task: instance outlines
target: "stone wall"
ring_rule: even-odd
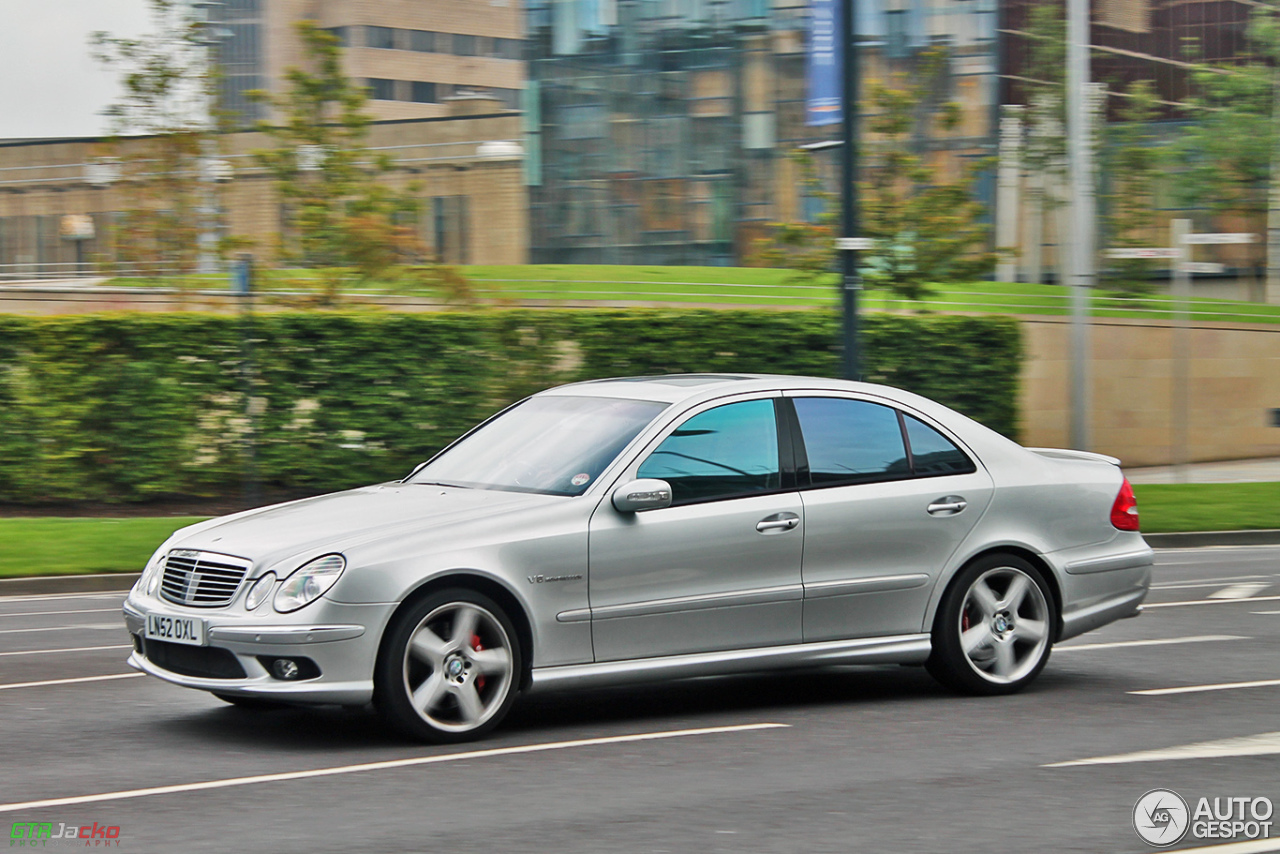
[[[1271,426],[1270,409],[1280,407],[1280,326],[1200,322],[1190,330],[1188,450],[1192,462],[1280,456],[1280,428]],[[1097,318],[1091,328],[1092,450],[1118,457],[1127,465],[1160,465],[1173,463],[1173,326],[1167,322]],[[1070,362],[1070,323],[1067,317],[1023,317],[1025,354],[1020,405],[1024,445],[1067,448],[1069,442]]]

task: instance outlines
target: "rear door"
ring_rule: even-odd
[[[831,393],[789,393],[799,436],[797,458],[806,531],[802,573],[804,592],[803,631],[805,642],[921,633],[929,595],[943,567],[982,514],[991,498],[992,482],[986,471],[939,425],[878,400]]]

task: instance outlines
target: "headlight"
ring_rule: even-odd
[[[255,582],[246,595],[245,604],[246,609],[253,610],[260,606],[266,599],[277,579],[275,573],[267,573]]]
[[[297,570],[287,577],[274,596],[273,605],[276,611],[286,613],[298,610],[321,596],[330,589],[337,580],[345,567],[345,559],[342,555],[332,554],[315,559]]]
[[[153,595],[162,575],[162,568],[168,551],[169,543],[167,540],[162,546],[153,553],[134,588],[135,593],[144,593],[149,596]]]

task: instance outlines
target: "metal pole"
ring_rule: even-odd
[[[239,298],[241,317],[240,341],[241,349],[240,380],[245,409],[246,427],[243,446],[244,455],[243,484],[243,501],[248,508],[261,505],[261,491],[256,459],[256,409],[253,395],[254,377],[255,373],[253,347],[253,255],[244,252],[234,266],[233,290]]]
[[[1190,275],[1188,266],[1191,248],[1185,241],[1191,229],[1191,219],[1174,219],[1171,224],[1172,245],[1178,252],[1175,262],[1173,289],[1175,304],[1173,335],[1173,381],[1171,393],[1171,453],[1176,483],[1187,483],[1189,406],[1189,317]]]
[[[843,221],[841,235],[848,240],[857,237],[857,117],[859,96],[856,12],[856,0],[840,0],[840,25],[839,34],[843,65],[842,108],[842,136],[845,143],[841,148]],[[843,350],[842,371],[844,379],[857,380],[861,378],[860,353],[858,339],[858,293],[861,288],[857,251],[846,242],[842,251],[842,284]]]
[[[1090,138],[1086,90],[1089,79],[1089,0],[1067,0],[1068,30],[1067,85],[1067,108],[1069,174],[1072,191],[1072,241],[1066,266],[1070,271],[1069,284],[1072,288],[1071,446],[1079,450],[1087,450],[1089,446],[1089,377],[1088,368],[1089,346],[1089,295],[1094,279],[1094,228],[1095,222],[1093,172],[1091,164],[1092,142]]]

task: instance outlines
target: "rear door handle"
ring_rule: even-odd
[[[947,496],[936,500],[927,507],[927,512],[932,515],[941,516],[958,514],[967,507],[967,502],[962,496]]]
[[[757,523],[755,527],[759,533],[779,533],[791,530],[799,525],[800,519],[798,515],[788,512],[784,512],[769,516]]]

